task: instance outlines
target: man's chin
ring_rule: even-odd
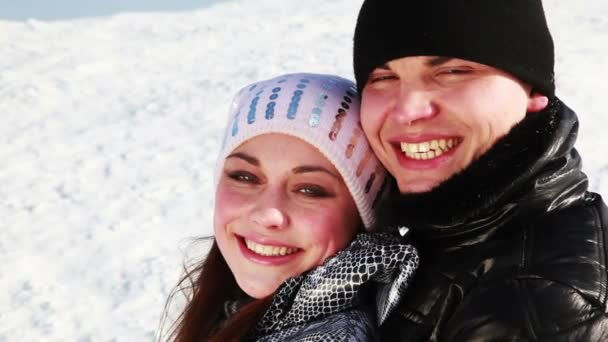
[[[401,194],[419,194],[428,192],[432,190],[439,185],[441,181],[434,179],[421,179],[423,180],[409,181],[405,182],[405,181],[398,180],[398,186]]]

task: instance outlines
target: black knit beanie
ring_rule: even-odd
[[[551,98],[555,93],[554,76],[554,50],[552,38],[548,29],[541,0],[365,0],[360,11],[354,37],[354,70],[359,92],[364,87],[370,73],[376,68],[394,59],[411,56],[438,56],[459,58],[492,66],[507,72],[529,84],[537,91]]]

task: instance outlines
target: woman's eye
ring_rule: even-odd
[[[259,182],[258,177],[257,177],[251,173],[243,171],[234,171],[236,172],[231,172],[227,174],[229,178],[230,178],[238,182],[251,183],[255,183]]]
[[[328,191],[326,190],[322,187],[314,185],[303,185],[299,187],[298,187],[296,191],[308,197],[322,198],[325,197],[330,197],[333,195]]]

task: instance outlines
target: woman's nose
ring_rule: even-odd
[[[251,214],[251,221],[257,225],[261,227],[272,229],[281,229],[285,227],[287,222],[286,216],[280,209],[272,207],[264,207],[262,208],[256,208]]]
[[[287,226],[288,222],[288,216],[286,210],[286,199],[279,195],[268,190],[265,194],[263,194],[257,198],[258,203],[252,210],[250,216],[250,220],[257,225],[265,228],[276,229],[281,229]]]

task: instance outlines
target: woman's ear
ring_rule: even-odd
[[[548,97],[537,92],[533,91],[530,96],[528,102],[527,108],[527,112],[533,112],[531,113],[539,112],[545,109],[548,105],[549,101]]]

